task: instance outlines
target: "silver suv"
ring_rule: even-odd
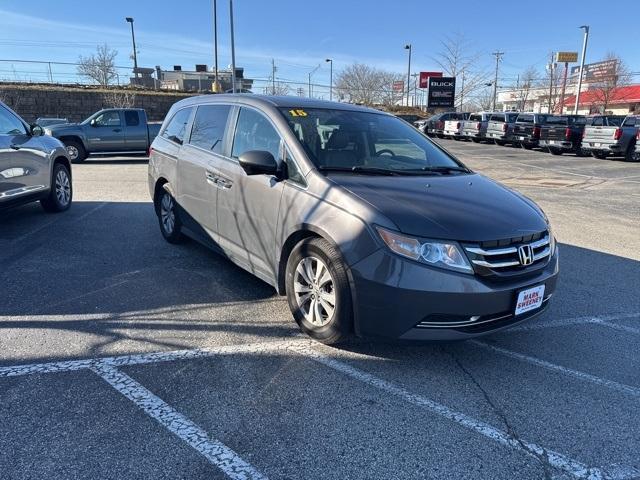
[[[285,294],[294,317],[303,331],[324,343],[335,343],[352,334],[408,339],[462,339],[498,330],[543,312],[557,284],[558,254],[554,237],[544,213],[531,200],[472,171],[409,124],[379,111],[346,104],[291,97],[268,97],[240,95],[216,95],[185,99],[172,106],[152,147],[149,165],[149,187],[163,236],[171,243],[181,242],[185,234],[208,245]]]
[[[64,145],[57,139],[43,135],[43,128],[37,125],[28,125],[16,113],[0,102],[0,209],[36,201],[39,201],[46,212],[60,212],[68,209],[72,201],[72,184],[70,163]]]

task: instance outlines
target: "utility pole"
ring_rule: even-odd
[[[495,77],[494,85],[493,100],[493,111],[496,111],[497,89],[498,83],[499,63],[501,59],[501,58],[504,54],[504,52],[497,51],[492,53],[496,58]]]
[[[218,46],[217,23],[217,0],[213,0],[213,21],[214,43],[214,67],[215,77],[212,89],[214,93],[220,93],[221,88],[219,80],[218,57]]]
[[[236,79],[235,56],[234,30],[233,11],[233,0],[229,0],[230,16],[230,26],[231,48],[232,74],[232,93],[236,93]]]
[[[411,65],[412,45],[410,44],[406,44],[404,48],[409,51],[408,52],[408,61],[407,82],[407,106],[409,106],[410,102],[410,89],[411,87],[410,80],[411,72],[410,74],[411,69]]]
[[[315,68],[308,73],[308,94],[309,98],[312,98],[312,91],[311,78],[314,73],[321,67],[321,64],[318,64]]]
[[[130,23],[131,25],[131,29],[133,48],[134,71],[134,74],[135,78],[138,78],[138,70],[137,55],[135,39],[134,28],[134,19],[131,17],[126,17],[126,22]]]
[[[580,66],[578,84],[578,89],[576,95],[574,114],[577,114],[578,111],[581,92],[584,70],[585,61],[589,35],[590,27],[586,25],[579,27],[584,30],[584,34],[583,47]]]
[[[553,88],[553,83],[555,72],[554,55],[552,52],[551,59],[551,60],[548,67],[550,79],[549,99],[548,104],[548,113],[552,115]]]
[[[275,95],[276,93],[276,87],[275,78],[276,70],[275,61],[272,57],[272,95]]]

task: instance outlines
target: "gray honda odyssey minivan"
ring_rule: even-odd
[[[149,186],[163,237],[175,244],[186,235],[208,245],[285,294],[294,317],[303,332],[324,343],[337,343],[351,334],[418,340],[459,340],[499,330],[542,313],[555,290],[558,272],[558,254],[555,239],[544,212],[529,199],[473,171],[408,124],[386,113],[353,105],[300,98],[245,95],[210,95],[181,100],[171,108],[152,146],[149,165]]]

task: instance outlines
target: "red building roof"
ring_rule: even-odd
[[[611,91],[608,104],[610,105],[632,103],[640,103],[640,84],[638,85],[633,85],[617,88]],[[580,97],[580,106],[588,106],[604,102],[603,95],[601,89],[592,89],[581,92]],[[573,95],[565,99],[564,104],[566,106],[571,106],[575,105],[576,96]]]

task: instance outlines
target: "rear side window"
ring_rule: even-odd
[[[624,117],[608,117],[607,122],[608,125],[611,126],[615,126],[617,127],[621,126],[622,123],[624,119]]]
[[[571,124],[578,125],[586,125],[587,123],[587,119],[584,117],[570,117],[569,120]]]
[[[162,133],[162,137],[181,145],[183,144],[186,130],[186,126],[189,120],[192,108],[185,108],[178,111],[171,119]]]
[[[596,117],[589,119],[588,124],[588,125],[595,126],[603,126],[603,118],[601,117]]]
[[[638,125],[638,123],[635,117],[629,117],[624,121],[623,126],[634,126]]]
[[[507,122],[511,123],[516,121],[518,114],[509,114],[505,117],[507,118]]]
[[[240,111],[238,118],[232,150],[232,157],[237,158],[242,154],[248,151],[255,150],[267,151],[271,153],[276,161],[280,161],[280,137],[278,133],[268,120],[260,113],[252,109],[243,107]]]
[[[223,144],[222,143],[229,114],[231,107],[227,105],[201,105],[197,109],[192,129],[190,141],[189,143],[193,145],[215,153],[221,153]]]
[[[125,122],[127,126],[138,126],[140,123],[139,115],[137,111],[129,110],[124,112],[125,118]]]

